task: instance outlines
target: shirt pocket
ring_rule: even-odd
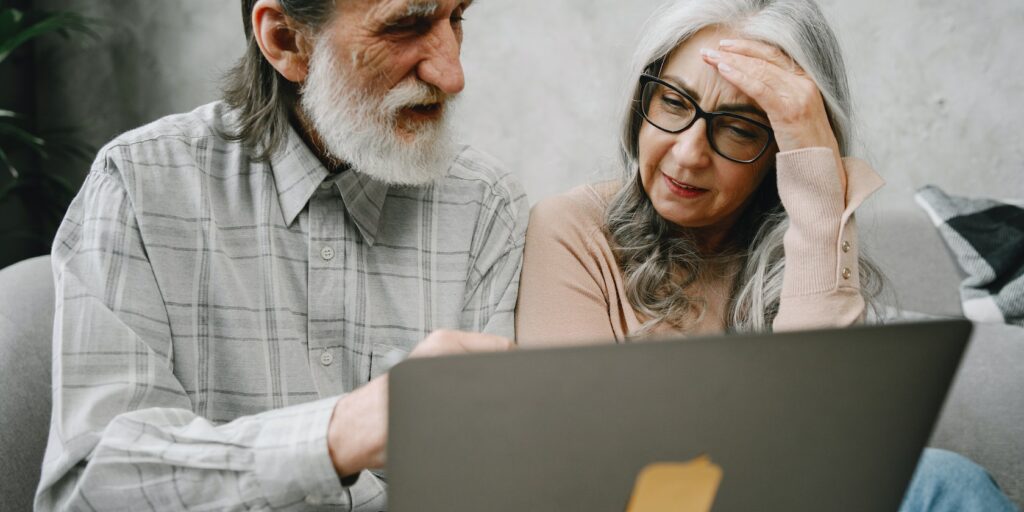
[[[394,366],[408,357],[410,350],[404,347],[399,347],[385,343],[375,343],[372,348],[370,364],[370,379],[373,379],[388,372]]]

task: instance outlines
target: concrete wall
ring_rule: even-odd
[[[1019,53],[1024,46],[1024,3],[1016,0],[937,0],[863,1],[820,0],[844,47],[864,141],[861,150],[890,183],[873,202],[875,206],[912,208],[910,196],[915,188],[932,182],[958,194],[1024,198],[1024,71]],[[641,24],[662,0],[479,0],[467,14],[464,62],[469,83],[458,112],[465,139],[499,157],[521,177],[533,201],[609,174],[614,165],[615,112],[622,88],[632,78],[623,75]],[[85,49],[54,42],[39,51],[55,65],[40,90],[40,113],[48,123],[85,126],[97,147],[118,132],[169,113],[186,110],[217,97],[216,80],[241,52],[242,40],[237,1],[181,0],[170,2],[127,0],[36,0],[49,7],[67,7],[110,20],[109,39]]]

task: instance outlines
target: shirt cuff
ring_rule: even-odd
[[[338,396],[261,413],[262,427],[254,445],[257,479],[269,503],[273,508],[293,506],[302,501],[312,504],[328,504],[350,506],[349,493],[345,491],[330,459],[327,439],[328,427]]]
[[[801,227],[805,229],[807,235],[826,238],[835,236],[840,219],[846,207],[845,195],[839,175],[835,153],[830,148],[816,147],[778,153],[777,158],[777,176],[780,199],[789,215],[791,222],[807,220]]]

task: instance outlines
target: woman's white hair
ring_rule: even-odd
[[[730,30],[744,38],[761,41],[777,47],[793,59],[818,86],[843,157],[847,155],[853,143],[852,107],[845,68],[838,41],[814,0],[672,0],[654,14],[644,30],[629,72],[634,81],[621,111],[621,155],[624,173],[622,189],[612,198],[606,213],[606,221],[616,254],[626,279],[625,288],[630,302],[650,319],[644,330],[665,322],[684,329],[704,313],[704,298],[687,296],[685,290],[706,266],[691,237],[656,214],[639,180],[638,135],[643,118],[639,113],[640,89],[637,80],[641,73],[657,74],[674,49],[704,28],[715,27]],[[785,262],[782,238],[788,226],[788,217],[780,204],[773,169],[733,232],[733,248],[716,259],[740,261],[742,269],[734,284],[726,320],[729,331],[770,331],[779,306]],[[885,278],[861,252],[861,290],[868,308],[873,312]]]

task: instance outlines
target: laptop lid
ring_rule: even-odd
[[[749,335],[473,355],[404,361],[391,371],[388,463],[389,507],[391,511],[625,511],[638,473],[648,464],[665,461],[684,462],[705,454],[724,471],[713,510],[897,510],[939,412],[973,326],[965,320],[762,335]]]

